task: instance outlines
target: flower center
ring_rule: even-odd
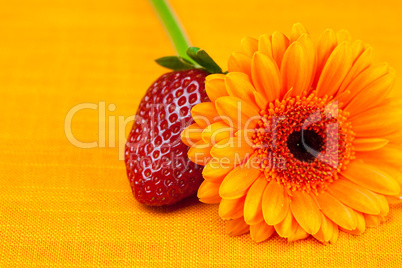
[[[260,167],[268,181],[275,180],[284,185],[291,191],[301,191],[318,193],[326,189],[329,183],[337,179],[337,173],[344,169],[350,160],[354,158],[354,153],[352,144],[354,137],[350,122],[346,121],[348,114],[338,108],[337,102],[333,101],[331,97],[317,98],[313,94],[307,97],[292,97],[269,104],[268,108],[260,112],[261,118],[258,123],[252,138],[255,151],[260,160]]]
[[[320,152],[322,151],[324,143],[323,138],[319,134],[312,130],[308,130],[294,131],[287,137],[287,146],[291,154],[298,160],[309,163],[313,162]]]

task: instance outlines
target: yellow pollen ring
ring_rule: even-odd
[[[261,117],[256,127],[252,140],[256,154],[261,160],[260,168],[268,181],[274,180],[282,184],[290,191],[303,191],[308,193],[312,192],[316,194],[326,189],[328,185],[338,178],[337,173],[345,169],[348,163],[355,158],[353,142],[355,136],[351,124],[348,120],[348,113],[338,108],[339,104],[330,95],[319,98],[312,94],[308,96],[289,97],[281,101],[277,100],[268,104],[266,109],[260,111]],[[307,131],[313,131],[324,140],[323,150],[319,152],[311,163],[298,159],[292,154],[287,145],[288,136],[295,131]]]

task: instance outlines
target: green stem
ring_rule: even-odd
[[[187,48],[191,46],[190,42],[187,37],[184,30],[181,26],[178,19],[175,15],[173,10],[169,4],[167,0],[150,0],[156,12],[160,18],[167,31],[172,42],[178,55],[189,60],[191,60],[186,53]]]

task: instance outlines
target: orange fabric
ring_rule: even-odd
[[[202,204],[193,198],[169,208],[148,208],[137,203],[132,196],[125,172],[124,162],[119,159],[118,136],[125,137],[123,127],[119,133],[117,125],[134,113],[141,98],[148,86],[166,70],[154,64],[153,59],[174,53],[167,36],[147,1],[130,0],[100,1],[33,1],[3,1],[0,10],[1,25],[0,30],[0,154],[0,267],[246,267],[278,266],[283,267],[315,266],[358,267],[402,267],[402,205],[392,206],[387,222],[376,228],[370,228],[361,237],[341,233],[336,245],[323,246],[313,238],[289,244],[277,236],[261,244],[254,243],[249,236],[229,237],[224,232],[224,224],[219,218],[217,205]],[[374,46],[376,53],[376,61],[387,61],[399,72],[395,87],[402,91],[402,66],[400,12],[402,5],[400,1],[382,3],[374,1],[262,1],[171,0],[173,5],[186,28],[194,45],[204,47],[226,70],[228,57],[232,51],[239,48],[240,39],[246,35],[255,36],[277,30],[289,33],[293,23],[299,21],[306,26],[315,38],[327,27],[336,29],[347,28],[354,38],[360,38]],[[88,103],[72,119],[72,133],[65,133],[66,117],[70,109],[82,103]],[[97,147],[85,149],[74,146],[67,138],[72,134],[80,142],[98,141]],[[106,115],[104,120],[98,115],[99,111]]]

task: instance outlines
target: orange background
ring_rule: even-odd
[[[224,225],[218,216],[217,206],[202,204],[193,198],[169,208],[148,208],[138,204],[133,198],[125,172],[124,162],[119,160],[119,149],[111,131],[106,130],[106,148],[78,149],[67,140],[64,128],[65,117],[70,109],[79,103],[114,104],[117,108],[113,111],[106,109],[107,123],[126,118],[134,114],[141,98],[149,85],[166,70],[156,65],[152,59],[175,53],[168,38],[148,2],[144,0],[91,1],[87,0],[55,1],[2,1],[0,7],[0,267],[253,267],[270,266],[286,267],[369,266],[402,267],[402,206],[393,206],[386,223],[357,237],[341,233],[337,244],[325,246],[311,238],[290,244],[276,236],[264,243],[255,244],[249,236],[231,237],[224,234]],[[399,73],[396,87],[402,89],[402,22],[402,5],[400,1],[260,1],[172,0],[172,5],[185,26],[194,45],[204,48],[226,69],[226,60],[232,51],[239,48],[240,39],[247,34],[254,37],[277,30],[289,33],[293,22],[302,22],[316,38],[325,28],[348,29],[354,38],[359,38],[369,43],[376,49],[376,61],[388,61]],[[98,110],[85,109],[77,113],[72,122],[72,132],[79,141],[98,141]]]

